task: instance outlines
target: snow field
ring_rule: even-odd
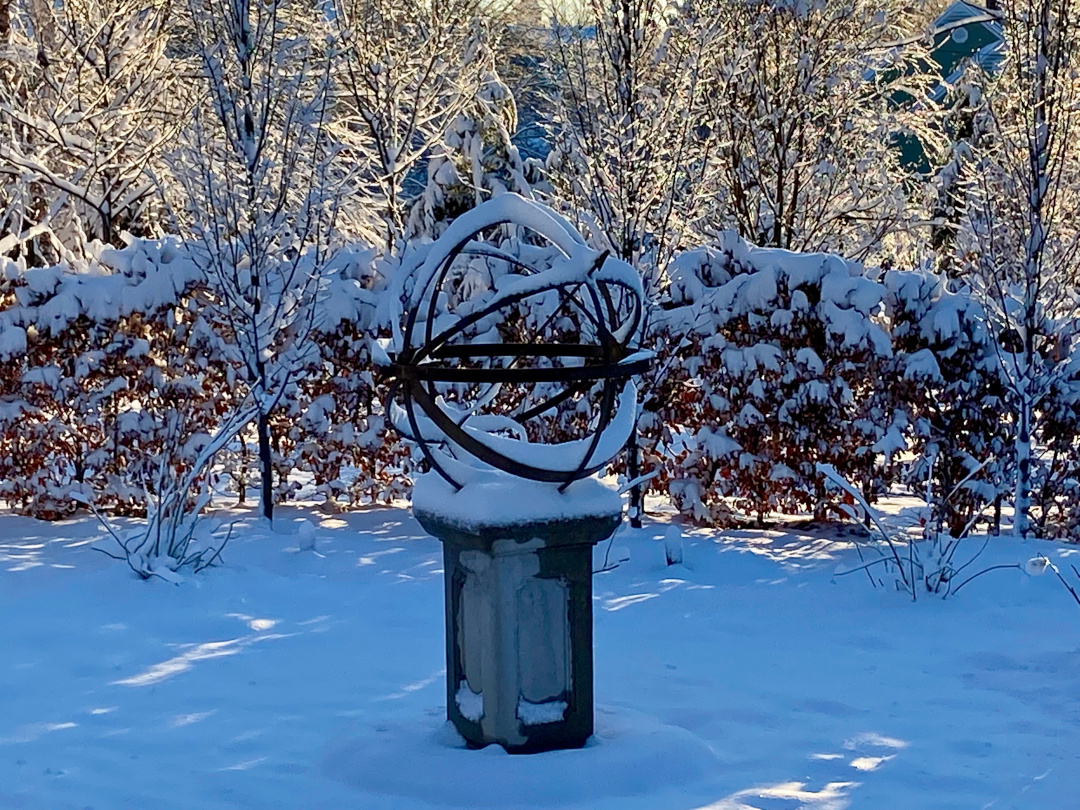
[[[100,529],[87,519],[48,524],[0,513],[0,808],[45,810],[135,808],[409,808],[462,807],[693,810],[1071,808],[1080,788],[1080,708],[1075,699],[1080,660],[1080,610],[1053,579],[1011,571],[988,573],[948,601],[929,598],[914,603],[835,570],[856,560],[845,530],[683,531],[684,565],[665,566],[666,520],[648,522],[642,531],[622,529],[612,545],[630,550],[630,560],[594,579],[597,737],[583,750],[513,758],[495,747],[469,752],[445,722],[441,551],[403,509],[385,508],[329,517],[305,507],[286,507],[272,530],[245,511],[232,514],[238,523],[223,566],[176,585],[139,581],[123,566],[89,550]],[[1042,552],[1060,565],[1080,561],[1080,549],[1049,543],[994,539],[979,564],[1022,562]]]

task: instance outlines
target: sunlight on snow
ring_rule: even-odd
[[[254,759],[241,762],[234,765],[228,766],[218,769],[219,772],[232,771],[240,771],[247,770],[267,760],[269,758],[264,756]]]
[[[798,565],[798,561],[808,561],[827,562],[835,559],[838,552],[854,547],[851,543],[846,541],[791,532],[762,531],[753,535],[740,536],[735,532],[729,537],[739,543],[741,550],[761,556],[773,561],[783,563],[789,566]]]
[[[736,792],[718,801],[696,810],[773,810],[777,801],[798,803],[791,810],[843,810],[851,805],[851,790],[858,786],[859,782],[830,782],[817,791],[807,787],[807,783],[791,781],[769,786],[750,788]],[[873,732],[864,732],[845,740],[842,747],[849,752],[868,747],[885,748],[896,752],[907,747],[908,742]],[[871,772],[896,757],[897,753],[877,755],[861,755],[854,758],[847,764],[860,772]],[[808,758],[817,761],[841,761],[850,756],[839,753],[813,753]],[[768,800],[763,807],[756,799]]]
[[[405,552],[407,550],[403,547],[394,547],[369,553],[359,557],[357,563],[357,567],[360,567],[374,564],[378,558],[389,555]]]
[[[18,544],[0,544],[0,562],[14,564],[5,569],[12,572],[19,572],[45,565],[44,561],[41,559],[44,548],[44,543],[22,543]]]
[[[415,564],[405,570],[396,573],[397,583],[429,580],[441,576],[443,572],[441,555],[438,559],[434,558],[428,559]],[[388,569],[385,569],[379,573],[395,573]]]
[[[682,587],[686,590],[710,590],[715,589],[714,585],[691,583],[681,579],[662,579],[659,584],[661,593],[665,593],[676,588]]]
[[[140,674],[111,682],[115,685],[140,686],[149,686],[191,669],[194,664],[199,661],[234,655],[250,644],[263,641],[287,638],[295,634],[266,634],[223,641],[209,642],[197,645],[175,657],[149,667]]]
[[[875,732],[867,732],[856,735],[843,743],[844,750],[852,750],[862,746],[875,746],[893,749],[903,749],[908,746],[908,742],[895,738],[884,736]]]
[[[851,767],[861,771],[867,772],[875,770],[882,764],[894,758],[895,754],[886,756],[872,757],[865,756],[855,758],[849,763]]]
[[[809,790],[804,782],[787,782],[771,786],[753,788],[739,791],[717,802],[696,809],[699,810],[764,810],[757,805],[748,802],[754,799],[781,800],[800,802],[799,808],[807,810],[841,810],[849,806],[849,795],[850,789],[857,786],[858,782],[832,782],[827,784],[819,791]],[[767,807],[774,807],[771,801]]]
[[[378,559],[387,555],[391,555],[401,553],[406,551],[405,547],[398,546],[388,548],[360,555],[357,560],[356,567],[363,567],[376,564]],[[388,573],[390,569],[385,569],[380,573]]]
[[[176,657],[152,666],[138,675],[114,681],[114,685],[145,686],[155,684],[175,675],[190,669],[196,661],[232,655],[240,651],[239,639],[200,644]]]
[[[612,598],[604,601],[603,608],[608,611],[614,612],[639,603],[644,602],[657,597],[660,594],[654,593],[641,593],[620,597]]]
[[[91,536],[83,539],[73,539],[63,544],[63,547],[68,549],[75,548],[79,548],[85,546],[92,546],[102,538],[95,536]]]
[[[168,724],[170,728],[178,728],[191,725],[209,717],[215,714],[217,710],[211,710],[207,711],[176,715]]]
[[[36,723],[20,727],[11,737],[0,737],[0,744],[25,743],[34,741],[52,732],[74,728],[78,725],[73,722],[65,722],[61,723]]]
[[[271,629],[279,623],[279,620],[267,619],[260,619],[249,615],[237,613],[230,613],[225,616],[231,618],[235,618],[245,622],[253,631],[262,632]]]
[[[48,561],[51,554],[50,545],[54,548],[71,549],[91,545],[100,538],[94,536],[83,538],[68,538],[43,540],[39,537],[25,536],[16,542],[8,542],[0,543],[0,564],[12,563],[5,570],[12,572],[21,572],[45,566],[60,569],[73,569],[73,565]]]
[[[446,670],[444,668],[433,673],[428,677],[403,686],[399,691],[385,696],[378,700],[385,700],[400,699],[420,690],[440,680],[445,676]]]
[[[325,623],[331,619],[331,615],[324,614],[315,617],[311,619],[295,622],[296,626],[308,626]]]

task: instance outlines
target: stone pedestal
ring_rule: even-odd
[[[497,525],[453,520],[414,506],[414,514],[423,527],[444,544],[448,717],[471,746],[480,747],[496,742],[513,754],[581,747],[593,732],[592,546],[611,536],[621,520],[620,513]]]

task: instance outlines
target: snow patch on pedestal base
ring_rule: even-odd
[[[483,694],[473,692],[466,681],[462,681],[455,695],[455,702],[459,711],[464,718],[473,722],[480,722],[484,714],[484,703]]]
[[[533,703],[520,696],[517,707],[517,716],[526,726],[533,726],[562,721],[569,706],[566,701],[559,700],[540,703]]]

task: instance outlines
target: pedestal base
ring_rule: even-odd
[[[592,585],[592,546],[610,536],[621,521],[620,513],[505,525],[482,525],[448,520],[433,512],[413,508],[420,525],[444,543],[448,717],[470,745],[479,747],[498,742],[511,754],[580,747],[593,733]]]

